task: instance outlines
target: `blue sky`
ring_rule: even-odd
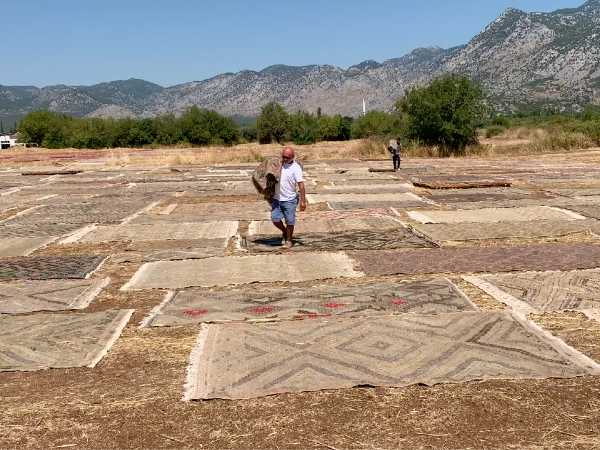
[[[347,67],[367,59],[383,60],[400,56],[417,47],[434,46],[449,47],[465,43],[509,6],[529,11],[547,11],[580,5],[584,0],[400,0],[220,0],[145,0],[1,0],[0,5],[4,62],[0,69],[0,84],[11,85],[87,84],[131,77],[146,79],[166,86],[210,77],[219,73],[247,69],[258,70],[273,64],[305,65],[310,64],[331,64]]]

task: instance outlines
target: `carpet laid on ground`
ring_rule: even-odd
[[[276,324],[249,324],[203,325],[197,343],[191,355],[184,398],[189,400],[218,398],[231,399],[252,398],[281,393],[347,388],[360,385],[383,386],[405,386],[420,383],[430,385],[441,383],[493,379],[530,379],[575,377],[592,371],[577,359],[568,357],[539,334],[525,321],[504,312],[464,312],[435,315],[410,314],[402,316],[280,322]]]
[[[573,221],[555,220],[550,221],[540,220],[541,221],[515,222],[477,223],[443,224],[416,224],[411,226],[436,242],[447,241],[460,241],[513,238],[527,238],[563,236],[572,234],[596,231],[600,231],[600,221],[592,220],[577,220]]]
[[[146,263],[141,267],[127,284],[122,287],[123,290],[148,289],[177,289],[196,286],[201,287],[223,286],[261,282],[297,282],[333,278],[354,278],[364,276],[361,272],[354,270],[354,262],[343,252],[301,253],[279,255],[264,255],[239,257],[235,256],[197,260],[165,261]]]
[[[103,358],[119,336],[132,315],[133,310],[110,310],[101,312],[85,314],[40,314],[24,316],[0,316],[0,371],[33,371],[52,368],[93,367]]]
[[[401,223],[390,215],[384,216],[348,217],[342,220],[323,218],[303,217],[298,220],[295,229],[296,234],[334,233],[343,232],[354,230],[362,230],[381,231],[398,229],[403,227]],[[271,221],[254,221],[249,224],[248,233],[249,236],[263,235],[272,235],[277,231]]]
[[[368,276],[403,274],[465,273],[562,270],[589,269],[600,267],[600,245],[582,244],[535,244],[537,245],[502,247],[410,249],[404,250],[348,252],[350,256],[359,263],[362,270]]]
[[[215,292],[208,292],[204,289],[193,288],[167,295],[164,302],[156,308],[144,322],[144,326],[172,326],[216,322],[247,321],[275,321],[295,319],[309,319],[342,315],[347,316],[364,316],[412,313],[433,314],[477,310],[474,306],[452,283],[445,279],[397,283],[387,282],[353,286],[342,286],[331,284],[304,288],[294,287],[264,287],[260,290],[238,289]]]
[[[81,238],[80,242],[88,243],[118,241],[139,241],[172,240],[188,240],[228,238],[236,234],[238,227],[238,222],[234,221],[224,221],[222,222],[180,223],[165,223],[150,225],[132,225],[132,224],[113,226],[103,226],[95,229]]]
[[[585,270],[561,272],[530,272],[522,273],[483,275],[478,278],[488,283],[496,289],[490,289],[477,283],[491,295],[501,301],[506,300],[506,296],[498,295],[498,290],[521,301],[526,303],[538,311],[551,311],[600,309],[600,268],[591,270]]]
[[[399,228],[394,230],[382,231],[363,230],[355,231],[347,231],[331,233],[319,233],[299,234],[294,237],[294,246],[291,250],[292,252],[305,251],[329,251],[352,250],[365,250],[411,248],[425,248],[436,246],[405,228]],[[243,245],[251,252],[290,251],[281,247],[282,237],[278,236],[245,238]]]
[[[83,279],[90,273],[96,269],[105,258],[104,256],[78,255],[74,256],[40,256],[24,257],[0,258],[0,281],[4,281],[16,279],[43,280],[58,279]]]
[[[0,255],[5,257],[18,256],[26,256],[38,249],[54,241],[55,238],[51,237],[42,237],[22,238],[16,237],[14,238],[10,238],[0,239]]]
[[[310,204],[330,202],[331,203],[344,203],[349,202],[360,203],[383,202],[399,202],[397,203],[410,202],[425,203],[422,198],[412,193],[371,193],[367,194],[307,194],[307,200]]]
[[[0,314],[12,314],[27,313],[39,311],[59,311],[86,308],[108,283],[108,279],[94,280],[24,281],[9,282],[0,284]]]
[[[538,207],[496,208],[490,208],[470,210],[440,211],[431,210],[413,211],[408,212],[409,217],[414,220],[423,223],[469,223],[520,222],[527,222],[537,220],[581,220],[586,218],[568,211],[552,207],[540,206]]]

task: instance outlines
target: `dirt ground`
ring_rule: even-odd
[[[118,308],[135,308],[134,316],[106,357],[95,368],[54,369],[35,372],[0,372],[0,448],[79,448],[102,449],[135,448],[272,449],[585,449],[600,448],[600,378],[589,376],[569,379],[507,380],[393,388],[370,387],[272,396],[253,400],[182,402],[182,386],[190,353],[199,330],[195,327],[139,328],[138,323],[164,298],[165,290],[122,292],[121,288],[141,265],[135,262],[121,263],[108,260],[93,277],[110,277],[111,283],[92,303],[86,312]],[[409,159],[403,162],[407,170],[399,176],[407,179],[425,166],[430,174],[470,173],[474,166],[479,170],[515,176],[514,186],[529,186],[531,177],[514,175],[515,161],[524,171],[541,172],[548,166],[555,172],[571,170],[563,176],[555,173],[553,181],[556,185],[594,186],[600,151],[575,154],[521,157],[510,160],[495,158],[467,160]],[[94,170],[145,170],[182,164],[192,167],[199,161],[175,156],[176,150],[128,151],[69,151],[33,153],[29,151],[0,156],[0,164],[7,169],[33,166],[78,167],[84,162],[95,163]],[[600,361],[600,324],[576,312],[551,312],[530,317],[533,321],[596,361]],[[191,242],[160,242],[137,244],[124,243],[49,245],[33,255],[84,254],[112,255],[136,249],[163,249],[167,246],[192,246]],[[449,277],[481,310],[503,310],[505,306],[475,286],[450,273],[437,275]],[[245,202],[257,200],[252,194],[212,195],[163,196],[172,202],[191,204],[207,202]],[[545,242],[592,242],[596,237],[588,235],[568,238],[458,244],[471,246],[508,245]],[[344,157],[344,149],[333,145],[324,153],[332,157]],[[381,277],[386,280],[406,280],[437,276],[433,274],[419,277]],[[364,167],[370,164],[353,159],[347,167]],[[226,162],[248,162],[253,154]],[[12,211],[0,212],[0,220],[10,218]],[[584,172],[590,175],[588,182],[575,177]],[[202,164],[215,163],[214,159],[202,156]],[[365,278],[352,283],[371,283],[378,280]],[[305,151],[317,155],[320,149],[316,146]],[[144,168],[144,156],[149,156],[148,166]]]

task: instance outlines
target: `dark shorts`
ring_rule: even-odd
[[[296,210],[298,205],[298,197],[294,200],[286,201],[272,200],[272,208],[271,217],[273,222],[281,222],[284,218],[287,225],[295,225]]]

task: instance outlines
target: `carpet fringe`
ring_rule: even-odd
[[[165,295],[162,301],[152,309],[149,313],[139,324],[138,328],[142,329],[149,327],[151,323],[165,306],[172,301],[176,294],[176,291],[168,291]]]
[[[135,311],[133,308],[128,310],[121,310],[120,313],[122,316],[119,320],[116,327],[107,343],[104,347],[96,356],[86,367],[94,368],[106,355],[120,336],[123,330],[129,321],[131,317]]]
[[[194,399],[194,390],[195,392],[199,374],[202,369],[201,364],[201,357],[204,353],[210,327],[208,324],[202,324],[195,344],[190,353],[189,359],[189,363],[186,369],[186,377],[184,385],[182,401],[190,401]]]

